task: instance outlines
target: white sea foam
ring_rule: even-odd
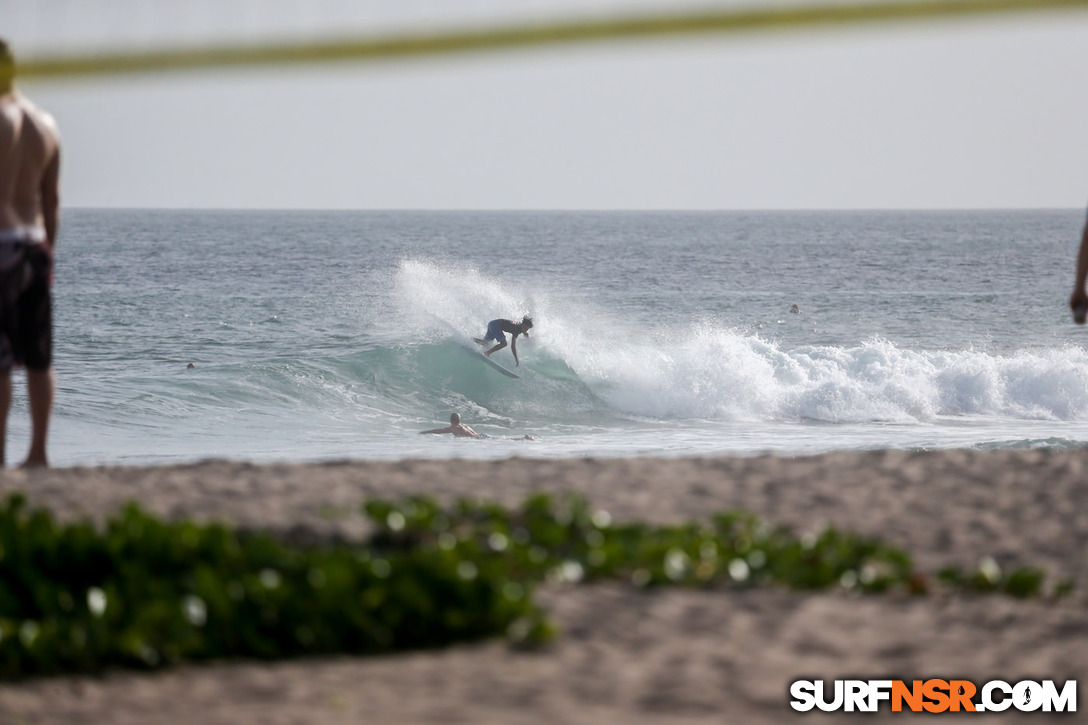
[[[655,419],[702,419],[736,421],[809,420],[840,423],[931,421],[939,417],[976,416],[1045,420],[1088,420],[1088,352],[1077,347],[1019,351],[1005,356],[977,350],[935,351],[905,349],[878,338],[855,346],[804,346],[791,349],[785,343],[729,327],[709,317],[679,328],[639,329],[623,319],[579,302],[574,295],[538,294],[535,299],[534,358],[556,358],[575,373],[581,381],[618,413]],[[488,316],[514,316],[530,310],[527,296],[521,291],[475,269],[450,267],[415,260],[402,263],[397,287],[417,323],[441,336],[446,329],[482,330]],[[529,343],[522,342],[522,358]]]
[[[936,352],[904,350],[885,340],[874,340],[856,347],[812,347],[789,350],[753,335],[696,326],[678,343],[665,346],[623,344],[606,351],[569,351],[565,360],[583,380],[619,410],[657,418],[690,418],[734,420],[807,419],[838,423],[846,422],[931,420],[939,416],[979,416],[1055,420],[1083,420],[1088,418],[1088,354],[1081,348],[1022,351],[1005,357],[976,351]]]
[[[406,319],[396,320],[399,333],[407,332],[415,336],[426,336],[436,340],[453,330],[465,335],[483,336],[488,320],[502,317],[513,318],[530,313],[529,302],[525,296],[493,276],[484,274],[473,266],[443,266],[419,260],[408,260],[401,263],[394,285],[394,294]]]

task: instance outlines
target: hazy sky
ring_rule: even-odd
[[[129,207],[528,209],[644,209],[1076,207],[1088,203],[1088,12],[859,27],[834,30],[611,43],[379,63],[166,74],[122,79],[25,84],[22,90],[56,115],[64,137],[63,193],[65,205]]]

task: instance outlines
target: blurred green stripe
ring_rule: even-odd
[[[294,43],[268,43],[249,46],[229,45],[204,48],[30,58],[19,64],[19,76],[28,79],[49,79],[84,76],[102,76],[159,71],[364,60],[446,54],[473,51],[553,45],[563,43],[673,35],[783,29],[882,21],[911,20],[1075,8],[1088,9],[1088,0],[909,0],[901,2],[891,2],[734,9],[675,15],[560,22],[443,33],[381,38],[362,38]]]

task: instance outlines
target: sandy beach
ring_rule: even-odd
[[[805,458],[748,458],[354,462],[262,465],[220,461],[152,468],[77,468],[0,474],[0,494],[18,490],[64,517],[104,517],[131,499],[164,516],[225,520],[303,541],[335,536],[358,538],[368,531],[358,505],[368,497],[428,493],[444,500],[471,495],[516,505],[531,491],[577,491],[617,518],[672,522],[738,506],[802,533],[830,526],[882,537],[910,552],[919,571],[930,574],[948,563],[972,569],[984,555],[1004,566],[1042,566],[1051,582],[1071,578],[1078,591],[1059,602],[961,594],[861,596],[838,592],[816,594],[769,589],[734,592],[664,589],[645,591],[617,584],[548,589],[540,597],[563,630],[558,642],[540,653],[517,653],[501,642],[375,658],[327,658],[273,663],[227,662],[151,674],[112,672],[101,678],[55,678],[0,686],[0,723],[327,723],[776,722],[792,716],[787,688],[794,679],[965,678],[980,684],[992,679],[1076,679],[1088,671],[1088,457],[1083,452],[993,451],[835,453]],[[1014,722],[1021,714],[977,715],[974,722]],[[807,715],[820,722],[846,720],[850,715]],[[875,719],[907,717],[885,711]]]

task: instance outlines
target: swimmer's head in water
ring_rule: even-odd
[[[450,423],[455,426],[460,424],[461,418],[458,413],[452,413],[450,417]]]

